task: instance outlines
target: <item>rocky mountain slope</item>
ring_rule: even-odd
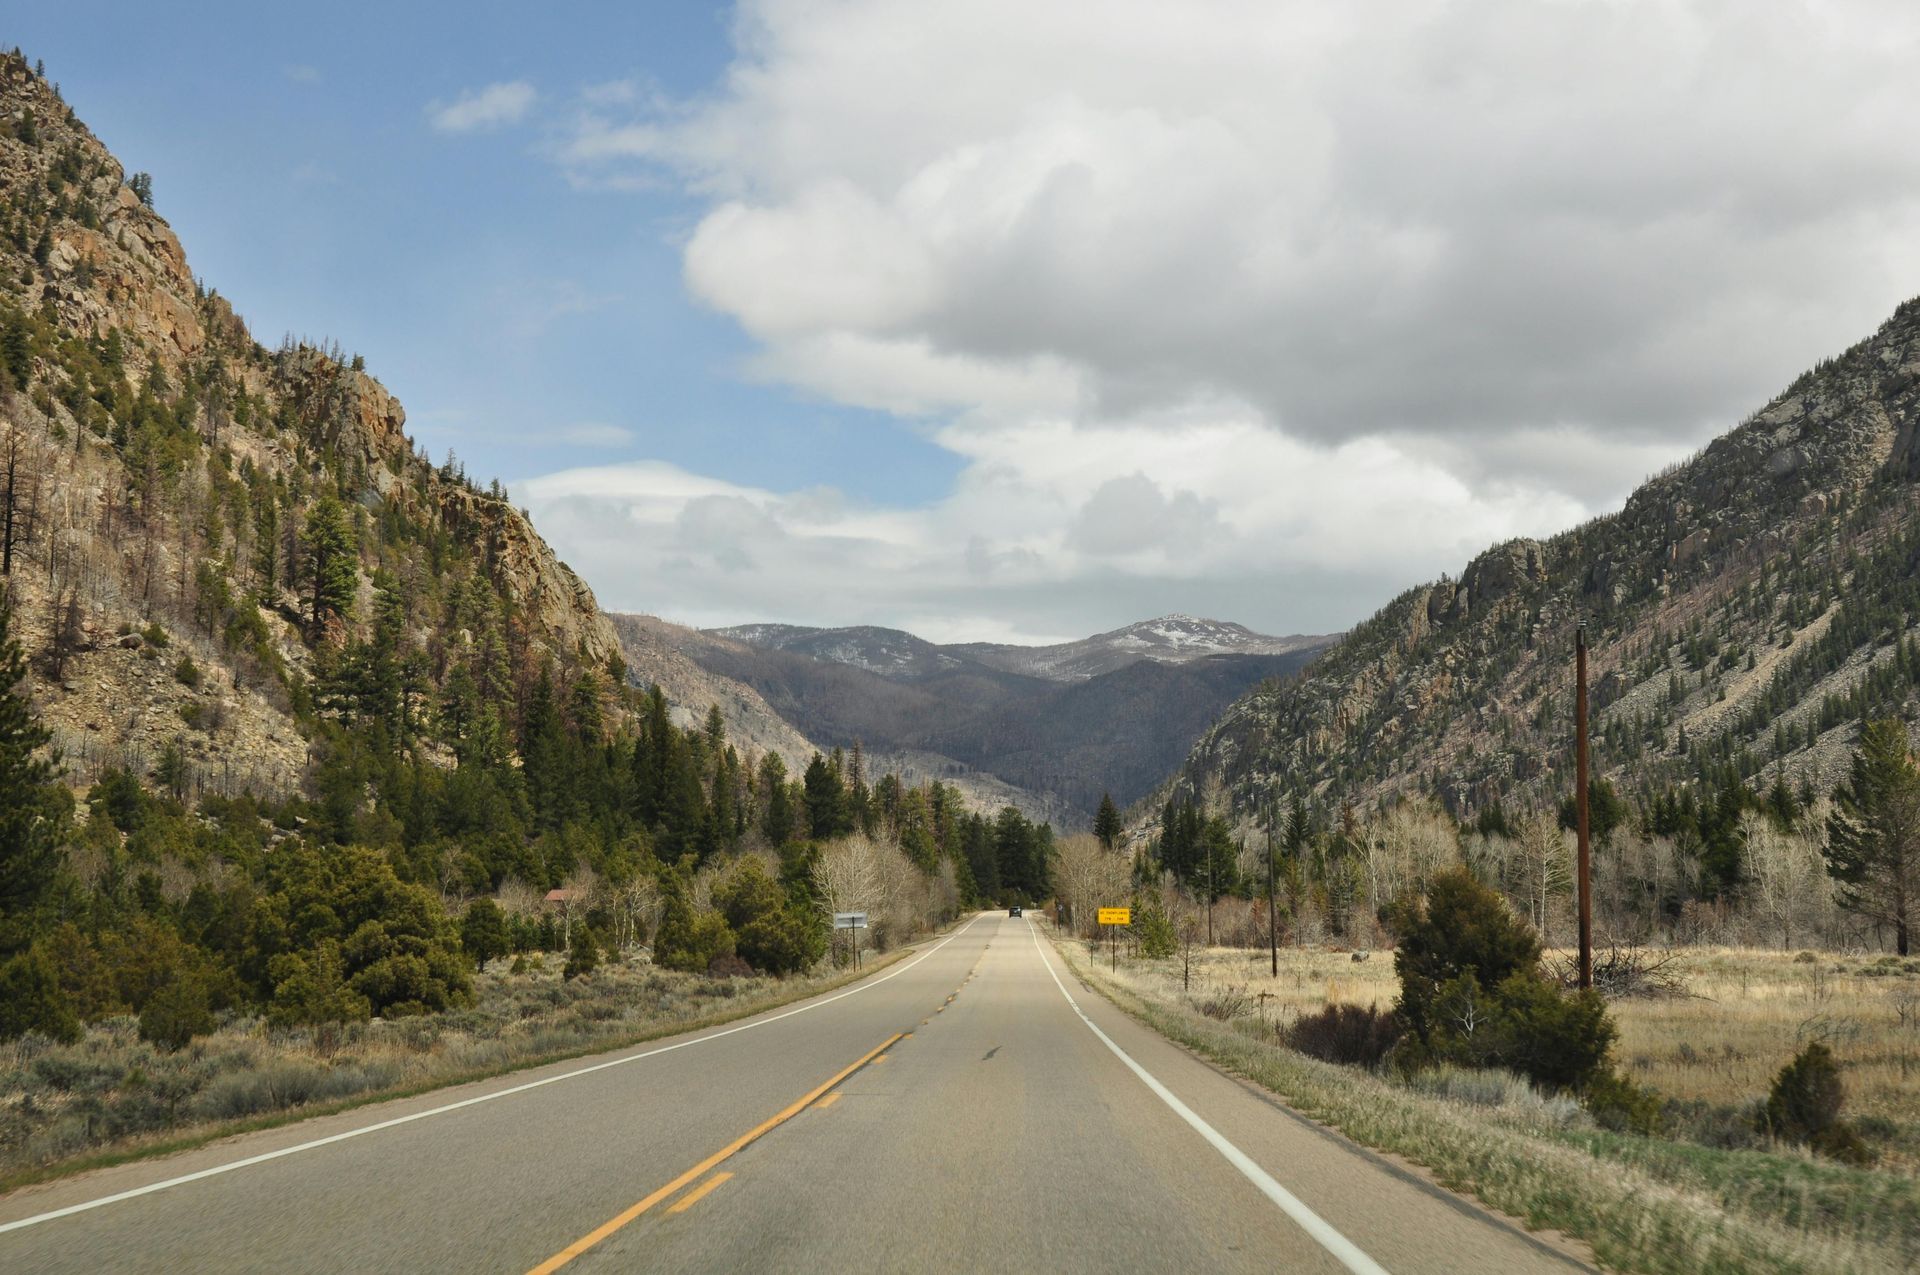
[[[676,636],[676,648],[710,674],[751,687],[770,709],[816,741],[897,758],[926,774],[974,782],[987,775],[1021,792],[1022,808],[1058,809],[1071,823],[1085,822],[1105,791],[1124,803],[1141,795],[1176,763],[1194,738],[1235,696],[1266,679],[1288,676],[1307,660],[1316,640],[1264,638],[1236,625],[1168,616],[1075,643],[1043,648],[937,645],[898,630],[875,628],[817,629],[766,623]]]
[[[130,175],[18,53],[0,57],[0,467],[8,589],[39,676],[35,694],[78,781],[111,765],[145,772],[168,754],[171,780],[278,793],[298,784],[308,762],[308,742],[347,666],[378,645],[382,669],[405,685],[381,690],[406,731],[430,717],[456,671],[492,703],[510,705],[543,671],[570,684],[584,678],[618,709],[619,642],[586,585],[556,558],[500,489],[483,490],[451,466],[435,467],[405,436],[405,411],[355,357],[292,342],[271,350],[254,341],[230,304],[193,275],[178,239],[151,206],[146,175]],[[457,747],[460,741],[421,734],[420,748]]]
[[[1187,795],[1224,791],[1226,804],[1245,816],[1276,787],[1307,786],[1331,799],[1365,804],[1429,792],[1465,816],[1498,799],[1556,800],[1568,790],[1575,623],[1589,624],[1595,767],[1631,791],[1735,773],[1751,783],[1825,788],[1841,774],[1863,713],[1920,717],[1920,523],[1920,301],[1908,301],[1871,337],[1802,375],[1781,395],[1695,457],[1646,482],[1619,511],[1544,541],[1519,540],[1487,550],[1459,575],[1409,590],[1324,652],[1296,681],[1260,688],[1236,702],[1196,744],[1171,789]]]

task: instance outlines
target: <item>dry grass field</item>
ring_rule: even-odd
[[[1321,948],[1283,949],[1278,979],[1270,975],[1265,951],[1218,949],[1153,961],[1126,958],[1110,974],[1107,950],[1064,941],[1057,949],[1080,977],[1129,1013],[1363,1144],[1397,1154],[1530,1226],[1557,1229],[1589,1242],[1606,1269],[1692,1275],[1699,1271],[1895,1272],[1920,1268],[1920,1043],[1910,1002],[1920,990],[1920,962],[1705,947],[1666,952],[1678,995],[1610,1001],[1621,1036],[1615,1054],[1622,1069],[1671,1100],[1665,1137],[1607,1131],[1571,1098],[1540,1093],[1519,1076],[1446,1067],[1407,1078],[1326,1063],[1286,1047],[1276,1029],[1329,1003],[1390,1006],[1398,995],[1391,952],[1352,953]],[[1801,1042],[1818,1034],[1840,1055],[1850,1093],[1847,1109],[1879,1156],[1871,1168],[1843,1164],[1765,1139],[1756,1129],[1752,1109]]]
[[[1920,959],[1734,948],[1680,948],[1658,951],[1680,994],[1615,998],[1609,1007],[1620,1032],[1615,1054],[1622,1071],[1666,1097],[1736,1109],[1763,1097],[1779,1069],[1810,1039],[1826,1039],[1844,1066],[1848,1116],[1890,1122],[1887,1167],[1920,1171],[1913,1149],[1920,1137]],[[1217,948],[1195,953],[1190,997],[1196,1001],[1240,991],[1252,1000],[1252,1013],[1280,1024],[1334,1002],[1390,1008],[1398,994],[1391,951],[1373,951],[1358,962],[1346,951],[1309,947],[1281,949],[1279,977],[1271,977],[1267,952]],[[1122,966],[1166,996],[1182,993],[1182,959],[1129,963],[1122,953]]]

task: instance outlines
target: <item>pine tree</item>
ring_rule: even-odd
[[[7,592],[0,589],[0,957],[18,951],[30,941],[57,872],[61,821],[52,761],[38,752],[50,737],[17,687],[27,672],[24,654],[10,635],[11,601]]]
[[[317,632],[328,618],[350,616],[358,582],[357,545],[345,511],[337,499],[327,496],[316,502],[307,516],[304,538],[307,561],[311,622]]]
[[[1121,817],[1109,792],[1103,794],[1093,826],[1093,830],[1103,849],[1110,851],[1116,849],[1118,837],[1122,830]]]
[[[1829,821],[1827,855],[1830,874],[1840,883],[1842,904],[1879,923],[1893,925],[1897,953],[1908,956],[1914,908],[1920,904],[1920,779],[1902,722],[1891,718],[1869,722],[1863,729],[1849,779],[1834,792],[1835,809]]]

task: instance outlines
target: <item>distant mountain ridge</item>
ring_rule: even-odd
[[[919,769],[946,777],[989,777],[1028,795],[1022,806],[1084,822],[1106,791],[1123,803],[1138,798],[1176,764],[1198,733],[1238,694],[1265,681],[1292,676],[1327,639],[1262,636],[1240,625],[1177,615],[1137,623],[1077,642],[1041,647],[982,644],[938,645],[904,631],[870,626],[823,628],[764,623],[698,632],[667,625],[675,652],[713,676],[743,686],[793,729],[825,746],[862,745],[870,755],[909,757]]]
[[[1142,621],[1071,643],[1034,647],[1000,644],[965,644],[949,648],[1000,668],[1056,680],[1082,680],[1113,671],[1141,659],[1170,663],[1183,663],[1216,655],[1283,655],[1324,646],[1334,639],[1330,636],[1293,635],[1278,637],[1261,634],[1239,624],[1176,613]]]
[[[969,663],[1016,674],[1063,682],[1089,679],[1144,659],[1177,664],[1216,655],[1282,655],[1326,645],[1332,637],[1299,635],[1279,637],[1260,634],[1240,624],[1173,613],[1068,643],[1032,646],[998,643],[935,644],[903,630],[872,626],[821,628],[775,623],[757,623],[707,630],[710,635],[760,648],[787,651],[847,665],[895,679],[915,680],[954,671]]]

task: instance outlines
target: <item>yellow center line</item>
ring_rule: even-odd
[[[668,1210],[669,1214],[679,1214],[690,1208],[723,1183],[734,1175],[730,1172],[723,1171],[717,1174],[670,1206]]]
[[[804,1096],[586,1235],[532,1269],[527,1275],[550,1275],[606,1239],[661,1202],[803,1110],[900,1039],[901,1034],[895,1034]]]

